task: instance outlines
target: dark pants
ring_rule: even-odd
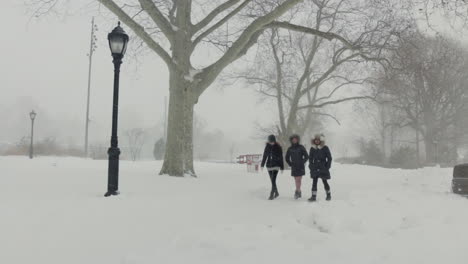
[[[279,171],[277,170],[271,170],[273,171],[268,171],[271,181],[272,186],[272,190],[277,190],[277,187],[276,182],[277,176]]]
[[[317,193],[317,187],[319,178],[317,177],[318,178],[313,178],[312,193],[315,194]],[[322,178],[321,178],[325,189],[328,194],[330,191],[330,187],[327,180]]]

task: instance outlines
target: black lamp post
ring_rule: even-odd
[[[109,160],[108,175],[108,188],[105,197],[113,195],[118,195],[119,161],[120,150],[118,147],[117,127],[118,129],[118,110],[119,88],[119,84],[120,66],[122,62],[122,59],[126,51],[127,45],[129,38],[125,31],[120,26],[120,21],[117,27],[112,30],[108,35],[109,46],[112,54],[114,67],[114,78],[113,99],[112,122],[112,126],[111,145],[108,151]]]
[[[36,117],[37,114],[36,113],[33,109],[29,114],[31,121],[31,138],[30,143],[29,158],[32,159],[34,154],[33,148],[33,144],[34,128],[34,121]]]

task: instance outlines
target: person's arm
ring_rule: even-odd
[[[311,146],[309,157],[309,169],[312,169],[313,159],[313,149]]]
[[[308,161],[309,157],[309,156],[306,149],[304,148],[306,147],[302,147],[303,156],[303,160],[304,164]]]
[[[286,153],[286,157],[285,158],[287,163],[291,168],[292,165],[290,159],[290,150],[289,147]]]
[[[279,146],[280,162],[280,168],[283,172],[284,168],[284,164],[283,155],[282,148],[283,147]]]
[[[329,169],[331,168],[332,160],[331,152],[329,148],[328,147],[327,145],[325,148],[327,160],[327,168]]]
[[[269,146],[266,146],[264,150],[263,156],[261,164],[262,169],[264,167],[268,156],[267,155],[267,147]]]

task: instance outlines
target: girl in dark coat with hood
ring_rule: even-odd
[[[308,159],[308,154],[304,146],[300,144],[300,137],[297,135],[292,135],[290,138],[291,145],[288,149],[286,155],[286,161],[291,168],[291,174],[295,179],[296,188],[294,196],[295,199],[301,198],[301,186],[302,178],[305,174],[305,164]]]
[[[318,180],[320,178],[324,185],[325,190],[327,194],[326,199],[327,201],[331,200],[331,196],[330,187],[328,181],[331,178],[330,171],[332,160],[331,152],[327,145],[325,145],[325,138],[323,134],[316,134],[312,140],[312,146],[310,150],[309,159],[309,165],[311,176],[313,180],[312,193],[312,197],[308,200],[312,202],[316,201]]]
[[[277,188],[276,181],[279,170],[283,171],[284,169],[283,154],[281,146],[276,142],[276,138],[273,134],[268,137],[268,141],[265,147],[261,164],[262,170],[266,164],[266,166],[271,180],[272,188],[268,200],[272,200],[278,197],[279,193]]]

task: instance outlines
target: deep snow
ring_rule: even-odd
[[[199,178],[178,178],[156,175],[161,164],[157,162],[121,162],[120,197],[103,198],[107,179],[107,162],[70,158],[39,158],[32,160],[22,157],[0,157],[0,263],[11,264],[85,264],[130,263],[134,264],[175,263],[320,263],[392,264],[399,263],[465,263],[468,259],[468,200],[450,193],[451,169],[429,168],[417,170],[398,170],[352,165],[333,164],[331,183],[334,201],[324,202],[323,185],[319,185],[319,203],[311,204],[306,201],[310,193],[311,179],[305,177],[302,200],[296,201],[292,199],[294,184],[287,172],[279,176],[279,199],[268,202],[269,181],[266,171],[260,174],[249,174],[243,165],[230,164],[196,163]]]

